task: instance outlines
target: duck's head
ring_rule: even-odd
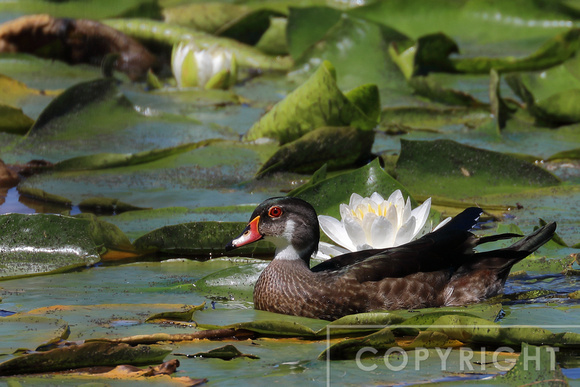
[[[317,249],[320,233],[316,212],[310,204],[301,199],[289,197],[278,197],[268,199],[259,205],[252,214],[249,224],[238,237],[232,240],[226,247],[227,251],[237,248],[262,239],[272,242],[276,245],[276,254],[275,259],[293,259],[300,258],[308,263],[311,255]]]

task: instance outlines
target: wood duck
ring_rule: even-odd
[[[501,293],[512,266],[533,252],[553,237],[556,227],[553,221],[507,248],[484,252],[475,252],[472,248],[483,243],[522,236],[517,234],[501,234],[492,236],[478,237],[468,231],[475,225],[482,212],[480,208],[472,207],[465,210],[440,229],[412,242],[393,248],[359,251],[338,256],[310,268],[310,257],[317,249],[320,234],[316,211],[310,204],[298,198],[280,197],[266,200],[255,209],[248,225],[241,234],[225,247],[229,250],[263,239],[273,242],[276,247],[274,259],[261,274],[255,286],[253,296],[256,309],[284,314],[331,320],[350,314],[380,310],[411,309],[442,306],[458,306],[481,301]]]

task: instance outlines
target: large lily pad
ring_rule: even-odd
[[[99,261],[103,246],[95,240],[92,226],[90,221],[63,216],[49,215],[29,215],[11,214],[0,216],[3,244],[0,254],[0,278],[7,278],[64,271],[93,264]]]
[[[514,74],[506,77],[506,81],[514,91],[527,105],[530,112],[541,122],[546,122],[550,124],[566,124],[580,121],[580,111],[577,106],[580,95],[580,81],[575,69],[580,61],[576,58],[567,63],[539,73],[532,73]]]
[[[448,140],[428,141],[401,141],[401,154],[397,162],[397,173],[399,181],[415,193],[461,198],[502,192],[507,193],[523,191],[531,188],[558,185],[560,180],[548,172],[535,165],[508,155],[465,146]],[[424,183],[429,180],[428,186]]]
[[[131,0],[120,2],[113,0],[105,0],[101,2],[90,1],[85,3],[64,3],[48,4],[41,0],[28,0],[30,1],[3,4],[0,8],[0,11],[10,13],[22,13],[29,14],[50,12],[52,15],[62,17],[87,17],[88,14],[94,19],[99,19],[107,17],[116,17],[130,15],[138,15],[156,17],[158,8],[152,0]]]
[[[316,129],[293,141],[282,146],[262,167],[258,172],[259,176],[280,171],[289,171],[305,173],[314,172],[326,164],[328,169],[342,169],[367,160],[371,157],[371,149],[374,138],[374,132],[348,127],[324,127]],[[344,147],[345,142],[351,144],[348,148]]]
[[[251,127],[243,138],[247,140],[255,140],[262,137],[276,138],[282,144],[295,140],[306,133],[314,129],[325,126],[351,126],[366,130],[372,130],[378,121],[378,108],[371,109],[373,116],[366,115],[369,106],[376,106],[380,105],[378,91],[374,85],[365,86],[372,92],[366,93],[365,102],[357,98],[361,95],[360,89],[356,91],[354,103],[338,89],[334,67],[330,62],[325,61],[307,81],[276,105],[270,111]]]
[[[373,192],[377,192],[381,194],[388,195],[399,188],[405,197],[410,196],[406,188],[390,176],[380,167],[379,160],[375,159],[374,161],[356,170],[325,179],[304,187],[291,194],[311,203],[319,214],[324,214],[336,217],[340,217],[339,210],[340,203],[348,203],[350,198],[351,194],[355,192],[363,196],[369,197]]]
[[[65,321],[51,317],[18,315],[0,317],[0,334],[1,338],[0,343],[0,355],[6,355],[11,354],[19,350],[35,350],[39,347],[53,344],[61,340],[66,340],[70,334],[69,325]]]
[[[28,354],[0,363],[0,375],[6,376],[31,372],[35,373],[57,371],[76,368],[106,365],[113,365],[126,364],[141,365],[161,362],[171,351],[161,347],[139,345],[135,347],[125,344],[114,344],[103,342],[92,342],[78,345],[74,344],[66,347],[58,348],[43,352]]]
[[[522,343],[526,343],[534,345],[549,345],[559,347],[565,347],[576,348],[580,347],[580,334],[570,332],[554,333],[546,329],[529,325],[503,327],[500,325],[484,319],[464,316],[442,316],[433,323],[433,327],[428,329],[439,331],[445,334],[450,338],[454,339],[467,343],[474,343],[500,345],[522,345]]]
[[[199,45],[203,47],[208,47],[214,45],[231,50],[235,55],[238,63],[241,67],[256,68],[267,70],[288,70],[292,64],[291,58],[285,57],[272,57],[265,54],[253,47],[228,38],[216,37],[194,29],[145,19],[111,19],[104,21],[104,23],[129,35],[141,40],[153,40],[159,43],[171,46],[178,43],[183,40],[193,40]]]
[[[152,252],[156,251],[165,253],[195,255],[210,255],[218,253],[223,253],[226,244],[238,235],[245,227],[246,223],[230,222],[196,222],[171,226],[167,226],[149,233],[139,238],[134,242],[134,246],[139,250],[145,252]],[[272,245],[266,242],[260,242],[240,250],[239,254],[266,253],[273,251]]]
[[[26,134],[34,122],[34,121],[23,113],[22,109],[16,108],[9,106],[0,104],[0,132],[4,132],[18,134]]]
[[[296,62],[295,69],[291,74],[293,78],[301,78],[314,72],[320,62],[326,60],[330,61],[337,69],[337,83],[342,88],[353,88],[361,84],[371,83],[376,84],[381,91],[381,97],[391,100],[397,95],[408,90],[405,84],[404,79],[388,55],[387,47],[390,42],[399,42],[407,38],[402,34],[389,27],[347,14],[331,8],[321,7],[306,7],[302,8],[291,8],[289,16],[288,29],[288,39],[290,51]],[[354,67],[358,71],[351,71]]]
[[[182,134],[168,139],[166,144],[170,146],[190,142],[195,138],[201,140],[214,133],[203,134],[184,131],[180,128],[186,128],[196,124],[196,121],[175,117],[150,118],[137,112],[130,101],[121,93],[112,79],[101,79],[76,85],[70,88],[50,103],[38,118],[25,139],[10,149],[7,159],[27,161],[21,158],[42,158],[57,161],[76,156],[84,156],[91,153],[119,151],[124,153],[130,150],[137,152],[151,149],[150,138],[159,137],[159,129],[170,122],[178,125],[173,128]],[[65,158],[63,149],[76,149]],[[105,137],[108,141],[104,142]]]

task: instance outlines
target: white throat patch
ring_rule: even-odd
[[[296,223],[294,221],[289,219],[286,223],[286,226],[283,232],[279,237],[270,239],[276,246],[275,259],[284,260],[290,260],[301,259],[298,251],[294,247],[291,242],[292,242],[294,231],[296,227]]]

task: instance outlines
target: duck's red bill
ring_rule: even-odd
[[[254,242],[263,238],[263,235],[259,233],[258,228],[260,217],[259,215],[254,218],[250,222],[244,230],[238,237],[234,239],[224,248],[228,251],[248,244]]]

